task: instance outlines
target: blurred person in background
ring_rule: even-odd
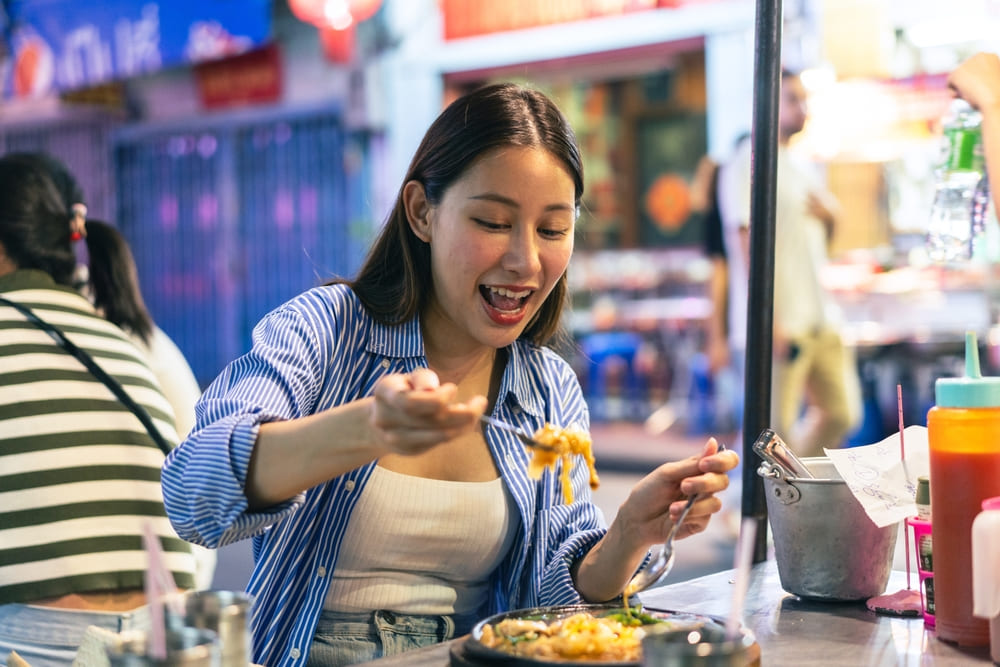
[[[687,537],[705,529],[739,457],[709,438],[698,455],[661,465],[634,487],[609,527],[591,496],[593,478],[583,458],[576,457],[569,470],[529,474],[530,453],[512,433],[479,426],[484,412],[534,433],[546,425],[588,432],[589,415],[575,371],[546,344],[560,333],[583,178],[580,150],[566,118],[545,95],[515,84],[499,84],[475,90],[451,103],[431,125],[417,149],[389,217],[357,276],[306,291],[268,314],[254,329],[251,351],[228,366],[201,397],[196,428],[165,463],[162,476],[169,516],[182,537],[214,547],[253,537],[255,564],[247,590],[253,597],[254,661],[268,666],[347,665],[434,644],[468,632],[477,619],[516,608],[611,600],[620,595],[653,544],[662,542],[688,495],[700,494],[679,534]]]
[[[795,156],[789,149],[789,140],[803,129],[807,118],[806,92],[797,73],[782,71],[778,121],[778,147],[775,220],[772,426],[800,456],[823,456],[823,448],[841,448],[861,417],[859,381],[852,351],[846,347],[841,334],[842,319],[832,295],[822,286],[820,273],[828,258],[828,244],[833,235],[838,205],[812,164]],[[729,269],[729,339],[732,361],[742,384],[745,376],[747,317],[747,295],[749,280],[749,238],[751,191],[751,140],[743,141],[719,173],[718,193]]]
[[[994,197],[1000,192],[1000,56],[994,53],[980,52],[970,57],[957,67],[948,77],[948,84],[957,97],[962,98],[982,114],[981,131],[990,189]]]
[[[703,249],[712,266],[708,282],[707,292],[711,305],[709,317],[706,323],[706,351],[710,372],[714,374],[729,366],[728,331],[728,269],[725,245],[717,197],[719,165],[708,154],[699,161],[692,186],[692,206],[700,205],[700,212],[704,229]]]
[[[697,199],[704,199],[702,215],[704,229],[703,250],[710,263],[710,271],[706,290],[710,305],[710,309],[705,326],[705,354],[708,372],[713,381],[713,393],[714,417],[717,428],[727,431],[738,429],[742,419],[742,399],[743,395],[742,376],[737,377],[733,367],[729,339],[729,268],[721,215],[718,199],[718,181],[721,165],[707,155],[702,158],[697,170],[693,190],[702,193]],[[741,143],[745,137],[741,137],[737,144]]]
[[[176,536],[166,518],[159,479],[165,452],[178,442],[173,412],[143,354],[121,329],[99,315],[91,303],[72,286],[77,259],[73,246],[85,224],[67,205],[46,169],[24,156],[10,155],[0,158],[0,329],[4,332],[0,346],[0,490],[0,661],[14,650],[33,667],[71,664],[89,625],[117,632],[124,616],[146,603],[143,587],[148,561],[142,538],[147,525],[163,545],[165,564],[180,589],[194,588],[196,563],[191,546]],[[53,326],[115,379],[149,419],[150,429],[83,362],[46,331],[43,322]]]

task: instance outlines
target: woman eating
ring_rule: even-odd
[[[579,456],[570,473],[572,503],[565,503],[559,470],[546,470],[537,481],[527,473],[531,453],[511,434],[479,424],[484,413],[534,433],[546,426],[589,431],[589,414],[573,369],[547,345],[558,333],[567,298],[567,272],[584,183],[579,148],[567,120],[545,95],[513,84],[497,84],[474,91],[450,104],[430,126],[411,163],[393,208],[357,276],[307,291],[268,314],[253,331],[252,350],[229,365],[201,397],[194,431],[166,461],[162,476],[169,518],[184,539],[214,547],[253,537],[255,565],[247,587],[255,602],[252,624],[255,662],[270,665],[348,665],[450,639],[468,631],[476,619],[509,609],[615,599],[641,564],[650,546],[663,540],[689,495],[702,494],[680,531],[680,537],[703,531],[739,458],[709,439],[700,455],[660,466],[636,485],[609,527],[591,498],[588,469]]]

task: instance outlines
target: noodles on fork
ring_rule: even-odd
[[[535,432],[534,439],[543,444],[548,445],[554,449],[533,448],[528,473],[532,479],[539,479],[545,468],[555,469],[557,462],[562,461],[561,469],[559,473],[565,502],[569,504],[573,502],[573,494],[570,476],[571,458],[577,455],[583,456],[589,471],[591,489],[598,489],[599,480],[595,467],[595,460],[592,450],[592,441],[588,433],[578,429],[562,429],[547,423],[542,428]]]

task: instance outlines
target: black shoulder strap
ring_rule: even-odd
[[[88,353],[69,340],[61,330],[40,318],[29,308],[21,304],[0,296],[0,303],[13,307],[24,315],[28,320],[47,333],[66,351],[76,357],[93,375],[104,383],[124,405],[130,409],[140,421],[157,445],[165,454],[169,454],[171,449],[156,427],[147,411],[140,405],[133,400],[118,381],[103,370]]]

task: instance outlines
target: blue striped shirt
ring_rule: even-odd
[[[255,600],[251,621],[255,662],[271,666],[304,665],[349,518],[375,463],[370,463],[264,511],[250,512],[244,490],[248,466],[260,423],[306,416],[370,395],[377,380],[388,373],[406,373],[427,364],[418,320],[391,327],[374,322],[351,289],[341,285],[313,288],[270,313],[255,327],[251,352],[232,362],[208,388],[197,406],[197,425],[184,443],[167,457],[162,477],[168,515],[181,537],[213,548],[252,536],[255,565],[246,589]],[[520,530],[512,548],[491,577],[486,611],[491,614],[509,609],[580,602],[572,582],[569,567],[592,547],[605,532],[605,519],[591,500],[587,465],[572,466],[573,505],[564,505],[557,475],[548,470],[537,482],[527,476],[528,453],[511,435],[487,428],[487,444],[520,513]],[[510,347],[494,415],[534,431],[545,423],[589,429],[589,414],[572,367],[552,351],[519,340]]]

